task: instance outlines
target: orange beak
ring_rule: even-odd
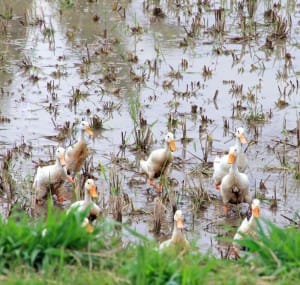
[[[256,208],[252,209],[252,213],[255,218],[259,218],[260,216],[260,208],[258,207],[254,207]]]
[[[236,158],[234,154],[233,153],[229,153],[228,156],[228,162],[229,164],[233,164],[234,163]]]
[[[86,127],[85,130],[88,134],[92,137],[94,134],[91,128],[90,127]]]
[[[174,139],[173,141],[172,139],[169,143],[170,150],[173,152],[176,150],[176,147]]]
[[[91,186],[90,190],[89,188],[89,193],[92,198],[97,198],[98,196],[97,192],[96,187],[94,184],[93,186]]]
[[[184,227],[182,218],[178,218],[177,222],[176,220],[177,228],[179,229],[183,229],[183,227]]]
[[[244,134],[241,134],[239,138],[241,143],[244,144],[248,143],[247,142],[246,138],[245,138]]]

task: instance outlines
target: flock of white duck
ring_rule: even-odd
[[[260,215],[260,201],[256,199],[252,200],[249,191],[250,185],[248,176],[243,172],[247,169],[248,161],[242,149],[242,145],[247,143],[244,132],[244,129],[241,127],[236,129],[235,136],[236,140],[234,146],[230,147],[228,154],[216,157],[213,166],[214,170],[213,175],[213,179],[216,189],[220,191],[224,207],[224,214],[228,216],[228,209],[229,203],[239,204],[245,202],[250,205],[252,203],[247,216],[243,221],[234,237],[233,248],[235,256],[238,256],[240,248],[237,240],[241,239],[246,234],[253,234],[253,230],[256,225],[256,220]],[[62,201],[61,193],[65,181],[75,182],[74,178],[76,173],[80,170],[89,153],[87,143],[85,139],[85,132],[92,136],[93,133],[89,125],[86,121],[81,121],[79,126],[80,132],[77,142],[66,150],[62,147],[58,147],[56,151],[56,159],[55,164],[38,168],[33,183],[34,194],[33,201],[33,208],[37,203],[42,204],[46,199],[49,193],[57,195],[58,201]],[[163,188],[163,179],[168,176],[174,157],[173,153],[176,149],[174,137],[172,133],[168,132],[165,138],[165,147],[151,152],[147,160],[140,160],[141,171],[147,174],[149,184],[155,188],[158,193],[162,192]],[[100,214],[100,207],[92,200],[97,197],[97,189],[93,179],[86,179],[84,186],[84,200],[80,200],[73,203],[68,210],[68,214],[71,210],[85,211],[88,207],[90,210],[82,224],[89,231],[93,230],[92,223]],[[181,210],[176,210],[174,217],[174,227],[171,239],[167,240],[160,244],[160,250],[174,245],[183,249],[189,248],[189,243],[184,234],[184,217]],[[160,179],[158,184],[154,182],[155,177]]]
[[[38,167],[33,184],[34,195],[32,201],[32,207],[35,208],[36,204],[43,204],[49,194],[56,194],[58,202],[63,202],[64,198],[61,194],[63,190],[65,181],[75,183],[75,175],[82,167],[89,153],[88,146],[85,137],[85,132],[92,136],[93,133],[87,121],[81,121],[79,125],[79,136],[75,144],[68,147],[66,151],[63,147],[58,147],[55,154],[56,158],[55,164],[41,167]],[[83,222],[82,226],[86,226],[88,231],[92,231],[93,229],[91,224],[100,214],[100,208],[92,199],[98,197],[96,185],[93,179],[86,179],[84,186],[84,200],[80,200],[72,203],[68,211],[69,213],[71,209],[75,209],[79,211],[83,211],[89,208],[89,213]]]

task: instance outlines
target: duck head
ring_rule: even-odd
[[[181,210],[177,210],[175,213],[174,218],[174,220],[176,224],[177,229],[183,229],[184,227],[184,217]]]
[[[85,187],[84,185],[85,190],[88,194],[89,196],[93,198],[97,198],[98,197],[97,190],[95,183],[93,179],[87,179],[85,183]]]
[[[91,136],[93,136],[93,132],[88,122],[86,121],[81,121],[79,125],[79,129],[83,132],[85,131],[86,132]]]
[[[169,132],[168,132],[165,138],[165,142],[167,143],[169,149],[173,152],[176,150],[176,147],[173,133]]]
[[[66,164],[65,159],[65,149],[62,147],[58,147],[56,151],[56,157],[58,160],[61,166],[64,166]]]
[[[256,199],[255,198],[252,202],[251,206],[251,210],[252,214],[255,218],[259,218],[260,216],[260,200]]]
[[[243,127],[240,127],[236,129],[235,133],[236,139],[237,137],[242,144],[246,144],[247,142],[246,138],[245,137],[245,132]]]
[[[228,156],[228,162],[229,164],[233,164],[236,160],[238,153],[238,149],[234,146],[230,147],[230,148]]]

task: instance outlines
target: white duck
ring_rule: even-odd
[[[70,207],[67,212],[68,214],[72,209],[76,209],[79,211],[84,211],[89,207],[91,208],[90,209],[87,216],[84,220],[82,224],[83,228],[85,225],[90,233],[93,229],[90,223],[90,221],[97,219],[101,212],[99,206],[95,203],[93,202],[92,198],[96,198],[98,197],[97,190],[95,183],[93,179],[87,179],[84,185],[84,200],[80,200],[73,203]]]
[[[249,180],[247,175],[239,172],[237,165],[238,148],[234,146],[230,148],[228,156],[228,162],[231,166],[228,174],[224,176],[222,180],[220,189],[223,202],[224,206],[224,212],[227,216],[228,212],[228,204],[231,203],[237,204],[241,203],[246,202],[250,204],[251,198],[249,193],[250,185]]]
[[[157,191],[162,192],[162,186],[161,181],[158,186],[152,179],[160,177],[166,177],[170,171],[171,165],[174,159],[173,153],[176,149],[176,147],[174,139],[174,135],[170,132],[168,132],[165,138],[165,148],[163,148],[152,151],[150,155],[147,160],[141,160],[140,163],[141,169],[147,174],[149,181],[150,185],[155,187]]]
[[[33,207],[35,206],[36,202],[41,203],[45,200],[49,192],[57,194],[59,202],[63,198],[59,196],[60,192],[65,180],[72,182],[74,182],[72,178],[68,176],[65,167],[64,169],[65,162],[64,157],[65,153],[65,149],[62,147],[58,147],[55,153],[56,159],[55,164],[41,167],[38,167],[34,180],[33,185],[34,192]]]
[[[159,249],[162,250],[167,248],[171,246],[177,246],[180,248],[185,250],[189,248],[189,243],[185,236],[184,231],[183,233],[184,227],[184,217],[181,210],[177,210],[175,213],[174,218],[174,226],[172,235],[171,239],[165,241],[160,244]]]
[[[216,189],[220,190],[220,185],[222,181],[222,178],[228,173],[230,168],[230,164],[228,162],[228,155],[225,155],[221,157],[218,155],[215,159],[213,165],[214,170],[213,177],[214,182],[216,187]],[[240,172],[244,172],[246,169],[248,165],[248,161],[243,151],[242,150],[242,144],[246,144],[247,142],[246,138],[245,137],[245,132],[243,127],[240,127],[236,129],[235,134],[236,141],[234,146],[236,147],[238,152],[237,165]]]
[[[250,235],[255,236],[255,229],[257,224],[257,220],[260,216],[260,200],[256,199],[255,198],[252,202],[251,207],[247,216],[242,222],[233,238],[233,252],[235,257],[239,257],[239,252],[241,248],[240,244],[237,241],[242,239],[245,235]]]
[[[84,136],[84,132],[86,132],[91,136],[93,136],[93,132],[90,127],[87,121],[81,121],[79,125],[79,130],[80,130],[78,139],[76,143],[72,146],[68,147],[65,157],[66,165],[68,172],[73,174],[78,172],[79,171],[88,155],[88,147]]]

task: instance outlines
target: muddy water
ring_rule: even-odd
[[[145,176],[139,173],[139,159],[146,155],[134,149],[134,125],[131,110],[136,105],[149,126],[156,140],[149,149],[160,147],[167,128],[174,131],[177,142],[175,160],[170,177],[173,182],[170,190],[186,214],[187,234],[190,239],[194,239],[203,252],[211,250],[216,253],[219,246],[217,237],[226,235],[226,224],[236,225],[240,222],[236,214],[227,220],[222,217],[222,206],[219,194],[214,188],[211,178],[212,172],[212,163],[217,152],[226,150],[233,144],[232,133],[235,127],[244,125],[249,143],[246,151],[249,161],[248,173],[251,185],[251,195],[263,196],[262,215],[279,225],[285,226],[290,222],[281,215],[292,217],[299,211],[300,183],[295,177],[295,167],[299,159],[296,146],[297,140],[295,131],[300,105],[298,85],[299,65],[299,30],[300,5],[282,0],[282,7],[274,7],[271,2],[265,1],[257,7],[252,20],[249,16],[246,6],[239,10],[236,1],[222,1],[225,14],[223,33],[215,32],[218,25],[215,14],[221,3],[197,5],[197,1],[182,1],[177,5],[172,1],[159,1],[156,6],[151,1],[87,1],[5,1],[0,8],[1,17],[0,34],[0,61],[1,115],[3,119],[0,126],[1,155],[17,146],[26,145],[23,149],[27,154],[15,154],[10,170],[17,183],[16,195],[27,206],[30,200],[30,188],[38,159],[49,160],[58,144],[67,146],[74,141],[75,133],[58,142],[56,138],[60,129],[68,120],[72,125],[75,121],[99,116],[102,120],[104,129],[89,144],[92,151],[92,167],[89,172],[97,178],[98,186],[106,198],[108,191],[108,180],[96,169],[99,164],[103,164],[107,174],[113,164],[119,171],[123,190],[132,200],[135,208],[146,213],[138,215],[130,215],[128,208],[124,209],[124,221],[151,238],[156,238],[151,231],[155,192],[147,185]],[[266,47],[266,38],[274,33],[274,27],[263,14],[270,9],[287,24],[286,38],[279,40],[272,39],[272,47]],[[195,205],[191,202],[190,189],[201,187],[209,194],[211,200],[205,202],[199,211],[193,211]],[[160,239],[170,235],[172,224],[171,205],[167,204],[168,210]],[[121,132],[126,133],[127,147],[121,152]],[[164,13],[164,17],[154,16],[152,10],[159,6]],[[77,88],[83,95],[74,104],[74,92]],[[209,137],[212,141],[212,148],[207,151],[203,147]],[[4,216],[8,198],[3,194],[2,205]],[[277,208],[269,209],[276,193]],[[264,180],[266,189],[259,189],[259,182]],[[197,105],[197,113],[191,113],[191,105]],[[177,121],[170,127],[168,123],[170,117]],[[265,121],[258,121],[258,115],[264,115]],[[182,140],[185,128],[187,140]],[[223,128],[226,120],[230,128]],[[202,162],[207,153],[207,163]],[[192,23],[198,23],[193,31]],[[67,2],[74,3],[68,8]],[[138,56],[134,61],[132,55]]]

